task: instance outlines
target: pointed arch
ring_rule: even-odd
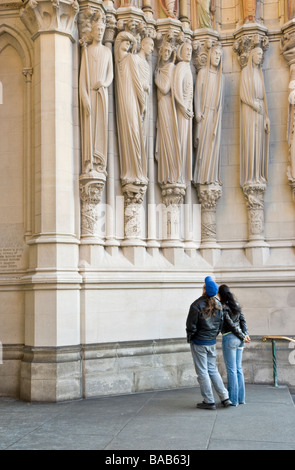
[[[15,48],[21,59],[22,60],[23,68],[32,68],[32,62],[30,50],[27,41],[24,37],[18,30],[11,26],[6,24],[0,24],[0,53],[9,45]]]
[[[29,41],[27,39],[21,32],[14,27],[5,23],[0,25],[0,55],[8,47],[12,47],[16,52],[21,61],[22,73],[24,78],[23,99],[24,97],[23,118],[23,179],[24,187],[23,198],[24,220],[24,228],[25,234],[29,236],[32,232],[32,182],[33,180],[31,172],[32,164],[32,139],[31,135],[32,123],[32,105],[31,101],[32,81],[32,59]],[[3,88],[3,100],[5,97],[5,91]]]

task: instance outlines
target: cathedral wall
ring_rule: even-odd
[[[88,2],[79,2],[80,12],[61,1],[64,9],[58,23],[48,2],[39,1],[36,11],[26,3],[0,2],[0,81],[2,85],[2,104],[0,104],[0,345],[4,363],[0,364],[0,394],[21,397],[23,400],[64,400],[112,393],[132,393],[156,388],[190,386],[196,383],[189,347],[185,340],[185,324],[189,306],[201,293],[204,276],[213,275],[218,283],[228,283],[241,304],[253,339],[250,347],[245,350],[246,378],[249,382],[272,383],[271,344],[260,341],[264,335],[295,335],[294,183],[286,176],[289,164],[289,144],[287,138],[290,65],[281,52],[281,41],[285,32],[293,33],[294,19],[288,18],[289,2],[261,0],[258,23],[243,23],[242,4],[238,0],[215,0],[214,27],[190,28],[194,22],[198,25],[194,9],[198,3],[179,2],[184,19],[180,21],[179,10],[173,19],[164,14],[158,3],[152,2],[154,14],[147,7],[148,1],[136,5],[118,2],[93,2],[94,7],[125,25],[123,30],[108,24],[103,43],[111,50],[114,78],[108,88],[107,148],[105,163],[102,158],[90,171],[87,158],[83,158],[81,71],[86,37],[81,29],[81,16]],[[148,181],[122,181],[119,142],[117,80],[114,43],[119,32],[126,31],[126,19],[146,20],[163,37],[170,27],[203,47],[206,38],[220,43],[223,51],[224,95],[220,137],[220,184],[217,200],[213,196],[216,184],[205,198],[200,193],[200,183],[179,180],[167,189],[159,182],[159,161],[155,158],[158,124],[158,98],[155,80],[160,45],[154,37],[154,51],[147,60],[151,77],[148,95],[149,131],[146,149]],[[253,206],[241,183],[241,118],[240,82],[242,69],[234,44],[249,33],[269,40],[263,54],[263,73],[270,124],[267,184]],[[295,387],[287,342],[280,350],[281,380]],[[194,93],[200,68],[196,66],[197,54],[194,47],[190,64]],[[192,166],[195,166],[197,148],[192,149]],[[193,141],[196,123],[192,120]],[[220,367],[223,367],[219,348]]]

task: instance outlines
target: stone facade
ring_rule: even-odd
[[[246,380],[253,383],[272,383],[271,343],[261,343],[262,335],[294,336],[295,280],[294,226],[295,148],[294,132],[295,24],[293,3],[287,0],[260,0],[254,12],[245,1],[215,0],[206,12],[200,10],[202,2],[181,0],[177,2],[146,0],[129,2],[116,0],[29,0],[21,1],[0,0],[0,216],[0,395],[17,397],[30,401],[50,401],[194,385],[196,378],[185,334],[185,322],[190,304],[200,295],[205,275],[213,275],[217,282],[229,284],[243,308],[253,342],[245,350]],[[279,379],[295,387],[293,355],[287,343],[279,343]],[[218,92],[213,101],[201,109],[207,95],[211,83]],[[201,74],[207,74],[208,89],[202,84],[197,88]],[[219,50],[215,63],[213,50]],[[255,133],[249,124],[256,122]]]

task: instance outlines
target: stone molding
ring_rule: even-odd
[[[0,395],[10,396],[30,402],[39,401],[54,402],[127,393],[136,393],[151,390],[197,386],[197,380],[189,345],[184,338],[168,338],[168,339],[91,344],[57,347],[33,347],[17,345],[4,345],[2,368],[11,370],[5,382],[0,384]],[[246,383],[258,383],[273,385],[273,368],[271,346],[270,342],[262,342],[262,336],[251,336],[252,342],[245,347],[243,365]],[[286,342],[282,343],[277,342],[277,368],[279,383],[284,383],[291,387],[295,387],[295,375],[294,368],[289,359],[292,351]],[[226,381],[226,373],[222,355],[221,338],[217,339],[217,363],[224,381]]]

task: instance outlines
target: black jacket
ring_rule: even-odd
[[[215,340],[222,328],[223,322],[223,311],[219,301],[215,296],[215,299],[220,308],[215,310],[214,315],[212,315],[208,318],[206,318],[206,313],[203,313],[207,306],[206,296],[202,296],[194,301],[190,307],[188,315],[186,324],[187,340],[189,343],[195,339],[202,340]]]
[[[239,308],[239,313],[234,314],[227,305],[223,306],[224,316],[224,320],[222,330],[222,334],[228,333],[230,332],[236,335],[239,339],[244,340],[245,336],[248,335],[247,326],[245,318],[241,310]]]

